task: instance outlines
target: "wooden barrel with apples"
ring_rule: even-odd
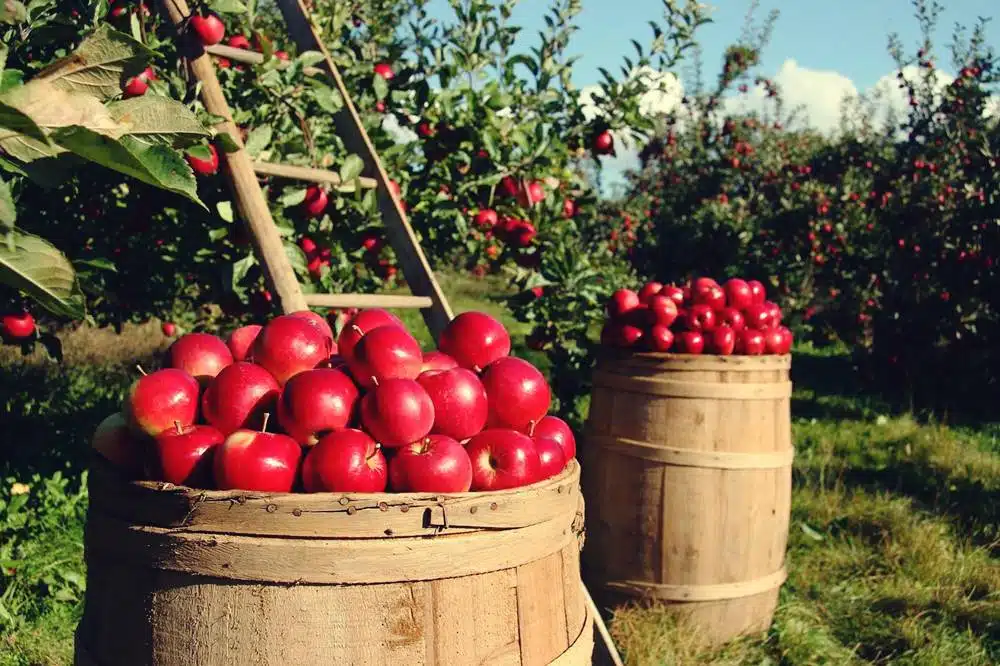
[[[584,666],[591,663],[593,629],[578,570],[583,519],[578,464],[573,460],[557,477],[512,490],[434,495],[403,493],[353,494],[283,494],[198,490],[161,483],[124,481],[106,463],[96,462],[89,479],[90,503],[85,542],[88,567],[87,599],[76,642],[77,666],[205,666],[256,665],[461,666],[479,664]]]
[[[708,642],[719,643],[769,627],[786,574],[785,556],[790,514],[792,448],[790,414],[790,356],[711,356],[622,352],[602,357],[594,373],[590,412],[580,453],[583,469],[583,491],[587,501],[587,543],[583,555],[585,577],[595,583],[604,602],[614,604],[630,599],[669,605],[700,630],[698,634]]]

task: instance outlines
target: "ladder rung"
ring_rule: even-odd
[[[331,184],[337,186],[341,186],[341,180],[339,174],[329,170],[259,161],[253,163],[255,173],[259,175],[274,176],[313,182]],[[377,180],[359,176],[358,181],[362,189],[373,189],[377,187]],[[345,189],[354,190],[350,185],[344,185]]]
[[[428,308],[433,305],[433,301],[430,297],[409,295],[373,294],[314,294],[303,294],[308,306],[340,308],[354,307],[361,308],[404,308],[417,309]]]
[[[249,64],[261,64],[265,61],[262,53],[250,50],[237,48],[221,44],[215,45],[207,46],[203,49],[208,53],[218,57],[222,57],[237,62]]]
[[[264,58],[263,54],[257,51],[237,48],[221,44],[217,44],[204,47],[205,52],[217,57],[228,59],[232,61],[245,64],[258,65],[264,63]],[[322,69],[312,66],[302,68],[304,73],[309,76],[316,76],[324,73]],[[280,70],[290,66],[293,63],[286,61],[280,61],[277,66]]]

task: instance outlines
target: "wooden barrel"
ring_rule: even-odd
[[[423,494],[265,494],[236,491],[203,491],[156,483],[120,481],[103,465],[92,468],[86,542],[88,573],[85,612],[77,632],[76,666],[282,666],[337,665],[378,666],[540,665],[581,666],[591,663],[594,633],[579,574],[579,539],[583,525],[578,465],[574,460],[561,475],[531,486],[507,491],[436,496]]]
[[[659,601],[678,610],[708,643],[721,643],[741,634],[765,630],[771,624],[780,588],[786,577],[785,558],[790,512],[792,447],[790,417],[790,356],[728,357],[661,354],[637,354],[602,357],[594,373],[591,408],[581,451],[583,463],[583,491],[587,501],[587,543],[583,555],[585,577],[596,584],[604,601],[614,604],[625,600]]]

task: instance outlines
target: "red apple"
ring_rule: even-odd
[[[782,325],[768,330],[764,332],[765,344],[765,350],[767,354],[783,355],[790,352],[793,340],[793,336],[790,330]]]
[[[459,367],[457,362],[450,356],[442,352],[436,351],[428,351],[423,353],[423,362],[421,368],[421,374],[430,370],[448,370]]]
[[[266,324],[258,334],[251,349],[252,361],[267,370],[281,386],[298,373],[315,368],[329,359],[333,352],[331,339],[312,322],[297,316],[285,315],[274,318]]]
[[[697,303],[690,306],[685,312],[683,318],[683,324],[688,331],[710,331],[716,327],[716,316],[715,311],[710,305],[703,303]]]
[[[655,324],[650,328],[648,336],[646,336],[646,343],[650,350],[656,352],[668,352],[671,348],[674,342],[674,335],[668,326],[660,324]]]
[[[656,323],[656,317],[649,305],[639,303],[639,305],[620,316],[617,320],[624,324],[639,328],[644,330]]]
[[[736,334],[734,330],[727,326],[720,326],[711,331],[708,335],[708,348],[710,353],[718,355],[727,356],[732,354],[734,350],[736,341]]]
[[[0,321],[0,332],[6,338],[13,340],[22,340],[31,337],[35,331],[35,321],[32,315],[26,311],[14,314],[5,314]]]
[[[737,278],[732,278],[725,283],[724,288],[727,303],[729,307],[738,310],[746,309],[753,301],[754,296],[749,284],[744,280]]]
[[[192,169],[196,174],[206,176],[215,175],[218,171],[220,162],[218,152],[214,145],[208,144],[207,147],[211,156],[207,159],[202,159],[190,154],[186,154],[185,158]]]
[[[366,333],[353,349],[353,353],[346,359],[348,367],[354,379],[364,388],[371,388],[390,379],[415,379],[420,374],[423,361],[423,356],[418,342],[404,328],[393,326],[383,326]]]
[[[782,312],[779,306],[771,301],[765,301],[764,306],[770,316],[770,321],[772,328],[780,325],[782,318]]]
[[[684,290],[678,287],[671,285],[667,285],[659,293],[659,294],[667,297],[674,301],[679,308],[685,304],[685,299]]]
[[[450,322],[440,336],[438,347],[443,352],[451,356],[462,367],[478,372],[493,362],[508,355],[511,347],[510,335],[497,319],[485,313],[472,311],[460,314]]]
[[[593,137],[592,142],[592,147],[594,152],[598,155],[613,155],[615,152],[613,136],[609,130],[604,130]]]
[[[745,310],[744,314],[747,328],[755,329],[761,331],[766,330],[775,326],[775,324],[772,319],[773,315],[772,310],[763,303],[754,303]]]
[[[387,81],[392,80],[395,75],[391,66],[387,63],[376,63],[373,68],[374,74],[380,76]]]
[[[284,432],[304,446],[314,446],[326,432],[346,428],[352,419],[359,394],[357,387],[348,375],[338,369],[321,368],[300,373],[287,382],[281,392],[278,402],[278,420]]]
[[[251,45],[248,39],[242,35],[234,35],[227,40],[227,45],[233,48],[247,50],[251,50]]]
[[[433,370],[422,373],[416,381],[426,390],[434,405],[434,424],[432,428],[433,433],[446,435],[460,441],[469,438],[482,430],[486,422],[488,411],[487,395],[482,383],[476,373],[464,368],[456,368],[448,370]]]
[[[704,351],[705,341],[702,332],[696,331],[686,331],[678,333],[675,337],[673,351],[677,353],[688,354],[700,354]]]
[[[182,370],[194,377],[203,385],[219,374],[221,370],[234,362],[234,358],[228,346],[219,337],[206,333],[190,333],[182,336],[172,343],[167,352],[170,367]]]
[[[476,214],[474,221],[477,226],[482,229],[491,229],[497,225],[499,218],[497,212],[491,209],[483,209]]]
[[[140,377],[132,386],[123,406],[123,412],[129,425],[136,430],[154,436],[173,426],[178,421],[183,426],[192,425],[197,418],[198,410],[199,384],[196,379],[184,371],[168,367]]]
[[[226,343],[232,355],[234,361],[245,361],[248,357],[254,341],[262,328],[260,325],[248,325],[239,328],[230,333]]]
[[[544,376],[530,362],[514,357],[505,357],[494,362],[485,369],[482,376],[482,382],[487,394],[489,406],[487,422],[487,428],[510,428],[524,431],[529,429],[531,423],[540,421],[546,414],[551,403],[551,392]]]
[[[638,292],[638,296],[640,303],[649,304],[651,298],[663,291],[664,285],[658,282],[652,281],[645,284]]]
[[[321,187],[316,185],[312,185],[307,189],[305,198],[303,202],[303,207],[308,217],[319,217],[324,213],[328,204],[328,196],[326,190]]]
[[[235,489],[249,491],[279,493],[291,492],[298,473],[302,450],[295,440],[285,435],[252,430],[240,429],[229,435],[215,451],[213,464],[216,487],[223,490]]]
[[[534,444],[539,457],[539,480],[543,480],[557,475],[565,468],[567,460],[563,449],[559,442],[554,439],[546,437],[534,437]]]
[[[212,467],[214,448],[222,443],[225,438],[221,432],[209,425],[199,425],[183,426],[176,424],[174,428],[167,429],[155,438],[155,449],[152,474],[155,480],[196,488],[210,488],[213,480]]]
[[[764,285],[760,281],[754,280],[747,281],[747,283],[751,291],[752,299],[752,303],[757,304],[763,304],[766,299],[766,293]]]
[[[430,432],[435,418],[434,404],[424,388],[413,379],[392,378],[382,382],[362,398],[360,405],[360,417],[365,430],[385,447],[397,447],[420,440]]]
[[[537,440],[541,438],[549,438],[554,440],[560,444],[563,450],[567,461],[576,457],[576,444],[575,437],[571,429],[567,423],[561,419],[555,416],[547,415],[534,425],[533,429],[528,433],[533,439]]]
[[[720,310],[716,313],[717,326],[727,326],[736,331],[742,330],[746,326],[745,317],[741,311],[733,307],[727,307]]]
[[[395,326],[406,329],[403,322],[396,316],[383,309],[374,308],[362,310],[346,323],[337,341],[338,345],[338,352],[346,361],[352,357],[354,348],[358,341],[368,332],[382,326]]]
[[[472,463],[473,471],[471,491],[490,491],[507,489],[531,484],[539,480],[541,475],[539,455],[534,443],[528,436],[511,429],[490,429],[479,433],[466,444],[466,450]]]
[[[172,337],[175,335],[177,328],[175,324],[171,322],[164,322],[161,326],[161,330],[165,337]]]
[[[675,301],[666,296],[660,295],[654,295],[648,301],[648,306],[653,318],[653,323],[666,327],[670,327],[678,317],[678,307]]]
[[[630,348],[636,346],[644,337],[645,333],[643,328],[618,321],[608,321],[602,330],[601,337],[601,343],[606,346],[611,346],[625,348]]]
[[[763,354],[766,348],[766,343],[764,333],[758,330],[747,328],[738,332],[735,349],[736,354],[749,355],[759,355]]]
[[[312,323],[330,339],[332,353],[337,353],[338,350],[335,342],[336,338],[330,325],[326,319],[322,315],[310,310],[301,310],[289,314],[289,316],[301,318]]]
[[[713,310],[718,310],[726,307],[726,296],[724,290],[717,284],[713,282],[712,284],[702,283],[692,289],[692,299],[695,304],[702,304],[706,305]],[[705,280],[703,277],[698,280]]]
[[[396,450],[390,463],[390,482],[393,490],[399,492],[444,493],[466,492],[470,489],[473,475],[472,464],[466,449],[455,439],[441,434],[432,434],[417,442],[405,445]]]
[[[639,295],[635,292],[629,289],[619,289],[612,294],[607,306],[607,313],[613,318],[617,318],[634,309],[640,305]]]
[[[199,38],[200,43],[204,46],[209,46],[217,44],[221,42],[225,34],[225,25],[217,15],[213,13],[209,13],[205,15],[195,14],[189,20],[189,26]]]
[[[384,455],[374,440],[360,429],[340,429],[325,434],[307,453],[302,466],[303,489],[307,492],[385,492],[388,480],[388,466]]]
[[[134,434],[129,428],[124,416],[120,413],[115,413],[107,417],[99,424],[92,437],[91,445],[99,454],[119,469],[127,476],[131,478],[139,475],[142,471],[144,459],[148,442],[143,438]]]
[[[246,362],[236,362],[222,370],[219,374],[208,386],[203,394],[201,403],[203,418],[226,436],[241,428],[250,429],[263,426],[265,413],[273,411],[279,395],[279,385],[272,375],[260,366]]]

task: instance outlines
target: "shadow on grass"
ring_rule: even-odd
[[[22,481],[35,473],[47,476],[58,470],[75,474],[86,468],[91,435],[100,421],[120,408],[121,398],[133,379],[132,372],[122,367],[71,366],[49,363],[45,364],[14,364],[0,367],[0,412],[4,432],[0,442],[0,476],[11,476]]]

